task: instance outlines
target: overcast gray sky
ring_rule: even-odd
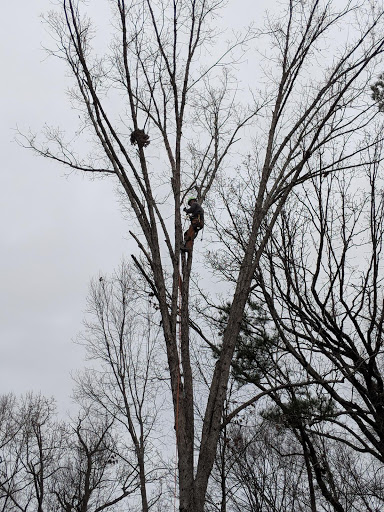
[[[0,290],[1,347],[0,364],[0,393],[12,391],[18,394],[31,390],[56,397],[61,413],[69,407],[72,384],[70,373],[84,366],[83,352],[73,341],[81,328],[89,280],[100,273],[111,273],[124,256],[129,257],[132,246],[126,235],[129,229],[120,212],[115,193],[113,180],[91,181],[80,175],[65,176],[65,170],[52,162],[39,158],[17,145],[14,140],[16,126],[25,131],[29,127],[38,132],[45,123],[69,128],[76,123],[77,114],[71,111],[65,91],[68,84],[64,65],[54,59],[47,57],[42,47],[49,44],[49,37],[39,16],[51,8],[50,0],[23,0],[16,2],[3,2],[0,41],[2,71],[1,90],[1,154],[2,160],[0,194],[2,276]],[[237,29],[260,15],[266,2],[243,1],[230,3],[225,18]],[[107,0],[98,0],[90,3],[95,13]]]
[[[15,128],[25,129],[30,126],[38,131],[45,122],[63,126],[69,126],[74,119],[65,94],[65,68],[53,59],[47,59],[42,46],[49,38],[38,15],[51,7],[48,0],[21,0],[2,4],[1,49],[2,79],[1,88],[1,153],[2,159],[0,195],[2,277],[0,288],[1,349],[0,362],[0,392],[24,392],[32,390],[56,396],[61,412],[68,408],[72,384],[69,372],[84,365],[82,350],[72,342],[81,328],[89,280],[100,272],[111,272],[129,251],[129,243],[126,238],[127,227],[119,210],[112,180],[91,181],[79,175],[65,176],[64,169],[21,148],[14,142]]]

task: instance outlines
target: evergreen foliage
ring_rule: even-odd
[[[266,313],[265,309],[261,304],[250,299],[244,312],[236,345],[234,357],[232,361],[232,377],[241,385],[251,383],[257,385],[264,374],[271,370],[273,364],[272,354],[278,343],[278,338],[276,334],[269,326],[271,320]],[[220,336],[223,336],[231,305],[232,304],[228,303],[222,307],[216,320]],[[221,345],[216,352],[217,357],[221,351]]]
[[[277,405],[270,406],[260,413],[263,418],[286,428],[299,428],[305,426],[310,426],[323,421],[335,414],[336,409],[331,398],[324,396],[313,396],[306,390],[300,390],[290,397],[290,399]]]
[[[379,76],[379,77],[375,84],[371,86],[372,94],[372,98],[378,105],[380,112],[384,111],[384,73]]]

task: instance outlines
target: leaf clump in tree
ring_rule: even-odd
[[[130,136],[130,141],[132,145],[137,145],[140,147],[146,147],[150,144],[149,135],[145,133],[145,131],[141,129],[137,129],[133,131],[132,132]]]

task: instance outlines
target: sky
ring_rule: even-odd
[[[91,180],[79,174],[67,175],[64,168],[53,162],[36,156],[15,142],[17,130],[40,132],[45,123],[70,129],[76,124],[77,114],[71,110],[66,92],[69,84],[64,65],[55,59],[47,57],[44,47],[49,46],[50,38],[40,15],[53,7],[49,0],[21,0],[17,2],[3,2],[0,36],[0,56],[2,65],[0,139],[2,162],[0,174],[0,201],[2,273],[0,291],[0,393],[12,392],[19,394],[32,391],[56,398],[59,412],[64,413],[71,409],[72,375],[86,364],[83,351],[74,341],[81,330],[86,307],[86,298],[90,279],[113,271],[135,248],[128,234],[129,227],[119,208],[113,179]],[[224,22],[229,21],[236,30],[248,24],[253,12],[255,17],[259,16],[266,2],[256,2],[249,0],[242,0],[242,11],[231,1],[227,7]],[[94,0],[92,4],[93,14],[102,8],[107,0]]]
[[[54,59],[47,58],[43,46],[49,42],[49,37],[39,15],[52,7],[47,0],[22,1],[4,3],[0,39],[2,72],[1,117],[1,146],[0,199],[2,276],[0,290],[0,393],[13,392],[17,394],[33,391],[56,397],[60,412],[64,412],[71,407],[71,373],[84,366],[84,355],[81,348],[73,342],[82,327],[89,281],[100,273],[110,273],[132,250],[132,242],[127,241],[128,226],[119,209],[113,180],[91,180],[79,174],[66,175],[64,168],[52,162],[38,157],[15,142],[16,129],[40,131],[45,123],[70,127],[75,115],[70,109],[65,90],[67,84],[64,67]]]

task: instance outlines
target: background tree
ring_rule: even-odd
[[[269,393],[275,404],[274,420],[293,431],[302,446],[303,454],[307,451],[310,467],[323,494],[336,510],[374,510],[381,507],[382,494],[373,475],[382,461],[382,344],[383,310],[382,271],[383,205],[381,175],[382,157],[382,141],[376,139],[369,150],[361,156],[361,161],[347,170],[335,169],[332,174],[324,173],[305,186],[288,205],[279,222],[279,230],[274,233],[257,272],[257,280],[284,348],[287,372],[291,385],[306,377],[317,380],[316,388],[291,388]],[[372,478],[372,485],[361,476],[360,482],[365,490],[350,484],[358,481],[356,463],[346,462],[359,459],[359,463]],[[344,479],[345,488],[340,478],[340,466],[343,474],[349,476]],[[282,358],[279,363],[280,371],[283,366]],[[344,494],[347,487],[350,495]]]
[[[372,463],[344,444],[317,437],[311,439],[320,474],[316,476],[310,457],[310,451],[307,444],[305,454],[302,442],[292,428],[286,426],[281,420],[282,414],[276,414],[275,420],[266,419],[260,421],[257,414],[245,424],[232,430],[228,445],[227,464],[227,508],[220,508],[218,499],[215,506],[211,505],[207,510],[219,510],[280,511],[295,510],[309,512],[324,510],[329,511],[340,510],[352,512],[363,510],[373,511],[382,509],[383,497],[382,474],[379,464]],[[276,421],[276,416],[280,416],[280,421]]]
[[[273,239],[284,253],[268,252],[269,283],[264,278],[264,271],[260,270],[260,282],[273,318],[287,349],[308,374],[321,380],[325,374],[342,377],[343,386],[321,384],[339,408],[332,421],[336,427],[346,429],[356,450],[369,453],[382,460],[382,354],[383,302],[381,271],[382,266],[381,257],[383,224],[383,204],[380,181],[381,142],[373,153],[370,165],[365,166],[370,189],[355,189],[354,184],[358,174],[351,172],[327,178],[321,177],[306,197],[305,204],[301,202],[300,223],[292,224],[293,212],[282,217],[280,236]],[[281,268],[284,273],[284,282],[276,276]],[[274,288],[272,297],[270,283],[280,283]],[[311,246],[306,245],[307,235],[311,240]],[[277,303],[284,308],[278,312]],[[343,416],[348,415],[348,420],[344,423]]]
[[[85,346],[89,358],[95,365],[77,377],[78,385],[75,393],[78,399],[90,404],[92,408],[98,410],[117,425],[120,437],[120,451],[119,456],[129,469],[130,477],[136,484],[141,496],[141,508],[143,512],[157,506],[161,493],[154,483],[160,481],[165,466],[156,450],[160,450],[158,409],[165,391],[160,377],[162,373],[158,366],[164,358],[159,346],[159,316],[156,311],[139,292],[140,286],[133,268],[124,263],[110,278],[104,276],[92,282],[88,302],[88,313],[85,323],[85,330],[78,341]]]
[[[51,494],[50,507],[65,512],[98,512],[104,510],[116,510],[114,506],[137,490],[134,471],[121,470],[120,461],[121,456],[115,434],[112,429],[114,420],[94,413],[89,409],[81,412],[73,425],[62,425],[64,443],[62,456],[56,472],[51,482]]]
[[[384,48],[381,8],[366,9],[352,2],[341,8],[318,0],[289,2],[260,32],[248,32],[219,54],[214,47],[221,33],[211,28],[223,3],[219,0],[163,1],[142,0],[133,4],[118,0],[112,3],[115,31],[109,55],[102,57],[102,42],[95,39],[90,20],[80,10],[87,7],[72,0],[62,0],[60,13],[48,15],[47,20],[54,32],[56,46],[51,53],[66,61],[75,83],[71,93],[74,106],[82,112],[81,134],[91,134],[95,144],[90,157],[80,156],[77,150],[84,154],[82,147],[69,145],[60,131],[48,129],[42,145],[35,137],[27,137],[25,144],[44,156],[78,170],[117,178],[125,195],[130,213],[131,234],[142,254],[133,258],[155,298],[160,312],[172,393],[178,453],[180,511],[202,512],[209,478],[215,459],[232,360],[245,307],[254,284],[255,272],[279,217],[293,188],[318,175],[358,160],[361,152],[372,144],[359,136],[363,127],[371,126],[377,112],[365,99],[365,91]],[[210,257],[214,266],[233,286],[228,286],[230,308],[222,339],[221,351],[209,380],[209,389],[202,424],[195,422],[196,402],[194,375],[190,346],[190,281],[193,255],[179,257],[182,238],[181,204],[190,191],[207,204],[215,191],[226,210],[211,216],[223,251]],[[266,90],[254,93],[255,100],[249,108],[239,106],[231,70],[237,48],[266,32],[271,51],[265,64]],[[351,37],[333,49],[322,51],[342,25],[350,27]],[[242,163],[231,157],[232,148],[241,135],[244,154],[252,154]],[[254,151],[244,129],[257,116],[259,124],[253,129]],[[207,340],[203,318],[191,323],[201,338]],[[335,148],[318,166],[318,156],[330,146]],[[222,75],[217,68],[225,62],[231,62]],[[180,324],[180,352],[178,346]]]
[[[269,404],[262,415],[279,429],[289,429],[297,441],[296,455],[305,460],[309,494],[311,498],[311,510],[317,510],[324,498],[332,510],[376,510],[382,507],[382,491],[377,479],[382,458],[380,421],[381,401],[379,391],[382,378],[382,346],[383,298],[381,275],[382,261],[383,206],[381,172],[382,158],[382,142],[376,140],[370,150],[361,154],[361,165],[332,174],[326,173],[305,186],[288,205],[266,250],[256,278],[262,292],[256,286],[253,291],[255,304],[266,300],[271,316],[260,315],[261,305],[249,307],[243,321],[233,364],[233,374],[241,385],[252,384],[262,391],[249,400],[248,405],[268,396],[275,404]],[[215,322],[219,330],[227,312],[225,307]],[[242,406],[236,406],[233,412],[244,410]]]
[[[3,411],[6,412],[0,425],[1,429],[1,437],[4,441],[1,446],[0,483],[0,506],[3,511],[13,510],[28,511],[36,510],[40,512],[44,512],[48,490],[48,483],[56,469],[56,460],[60,453],[60,437],[54,425],[54,417],[55,409],[53,400],[37,395],[29,394],[19,401],[8,395],[2,397]]]
[[[37,395],[30,394],[17,400],[11,395],[2,396],[0,400],[4,414],[0,426],[0,438],[4,440],[0,452],[0,508],[1,512],[28,511],[98,512],[105,510],[115,511],[127,509],[125,501],[129,500],[132,510],[137,506],[137,497],[140,493],[140,480],[138,476],[137,464],[131,464],[133,450],[122,441],[120,430],[115,428],[116,419],[89,406],[81,408],[77,417],[72,420],[68,418],[64,421],[57,421],[53,400]]]

